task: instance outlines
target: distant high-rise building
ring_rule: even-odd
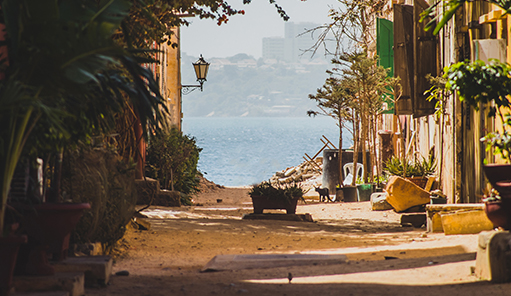
[[[262,40],[263,44],[262,55],[264,59],[269,59],[284,60],[285,53],[284,50],[284,43],[285,39],[280,37],[267,37]]]
[[[285,25],[285,31],[284,38],[280,37],[271,37],[263,38],[263,59],[275,59],[287,62],[298,62],[300,59],[304,51],[311,48],[315,43],[317,41],[312,38],[311,34],[302,34],[308,30],[318,27],[320,24],[310,23],[299,23],[287,22]],[[307,59],[310,57],[306,56],[302,57]]]

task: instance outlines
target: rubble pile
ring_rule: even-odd
[[[322,157],[318,157],[312,161],[305,161],[299,165],[294,167],[290,167],[283,170],[274,174],[270,179],[271,182],[282,183],[284,184],[289,183],[297,182],[302,183],[302,182],[309,183],[312,181],[314,183],[321,183],[322,167]],[[319,185],[317,184],[309,184],[312,185]]]

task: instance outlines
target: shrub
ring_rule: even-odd
[[[166,189],[179,191],[185,194],[195,193],[199,190],[199,173],[197,169],[199,154],[202,149],[197,147],[195,138],[186,135],[174,128],[169,131],[153,137],[150,139],[147,151],[146,165],[146,176],[153,178],[159,181],[162,188]]]

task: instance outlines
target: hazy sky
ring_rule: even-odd
[[[213,57],[228,57],[240,53],[245,53],[258,58],[262,56],[262,37],[284,37],[284,22],[277,12],[273,5],[266,0],[252,0],[252,4],[242,5],[242,0],[232,0],[228,2],[234,7],[244,9],[245,15],[232,16],[226,25],[217,26],[215,21],[211,20],[189,19],[194,22],[188,27],[181,27],[181,52],[198,57],[201,53],[206,60]],[[312,22],[322,24],[329,22],[328,11],[331,6],[337,7],[337,0],[277,0],[278,4],[283,7],[290,17],[290,22]]]

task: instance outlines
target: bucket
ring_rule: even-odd
[[[358,193],[358,201],[370,201],[371,194],[373,193],[373,185],[371,184],[359,184],[357,185]]]
[[[357,187],[353,186],[345,186],[342,188],[344,197],[344,202],[357,202],[358,200]]]

